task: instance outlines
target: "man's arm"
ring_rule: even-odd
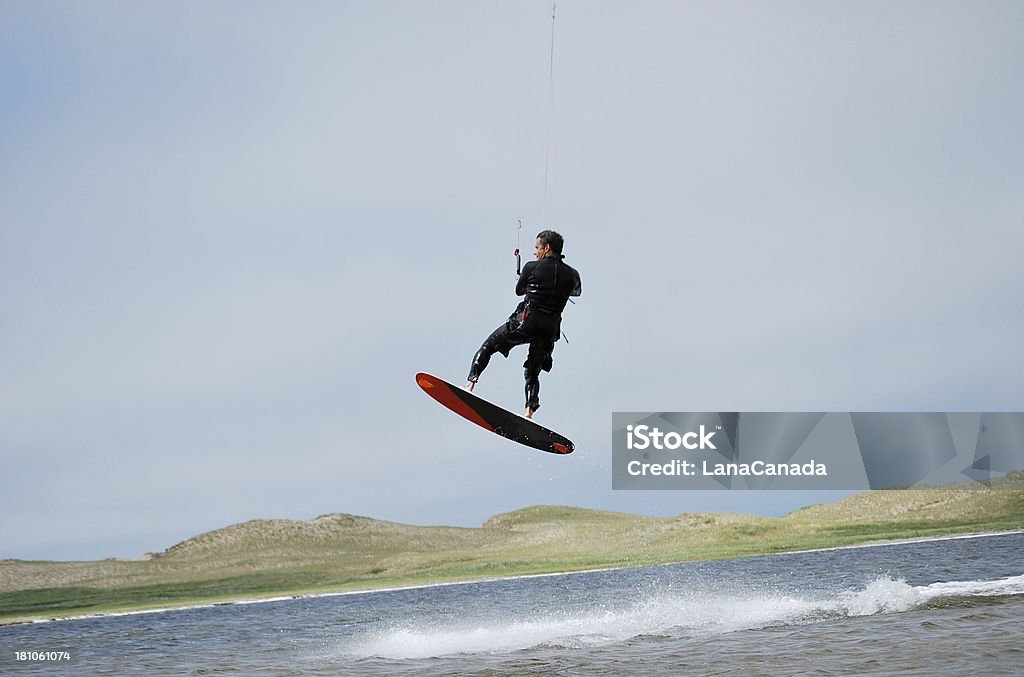
[[[532,272],[532,268],[536,265],[536,261],[530,261],[523,266],[521,274],[518,278],[515,291],[517,296],[522,296],[526,294],[529,279]]]
[[[582,290],[581,279],[578,271],[574,270],[575,284],[570,296],[575,297],[581,296]]]

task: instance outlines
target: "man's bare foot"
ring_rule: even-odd
[[[465,386],[462,387],[469,392],[472,392],[475,386],[476,382],[472,381],[468,381]]]
[[[531,408],[526,408],[523,415],[526,418],[532,420],[532,419],[534,412]]]

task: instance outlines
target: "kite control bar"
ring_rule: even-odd
[[[517,277],[521,275],[521,266],[520,247],[519,247],[521,240],[520,241],[522,226],[522,218],[517,219],[516,242],[514,253],[517,262],[516,267],[516,271]]]

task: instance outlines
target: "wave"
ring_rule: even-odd
[[[914,587],[901,580],[881,576],[860,589],[846,590],[823,596],[805,596],[731,587],[727,590],[651,591],[627,607],[539,613],[514,620],[492,616],[462,620],[426,630],[406,624],[396,624],[345,642],[339,653],[355,658],[416,659],[458,654],[503,653],[537,647],[570,648],[594,647],[646,636],[674,637],[721,634],[749,629],[819,622],[834,618],[905,612],[950,599],[1024,594],[1024,575],[988,581],[952,581]]]
[[[1024,594],[1024,575],[988,581],[965,581],[939,582],[924,586],[910,586],[903,581],[884,578],[873,581],[864,590],[842,593],[834,611],[850,616],[858,616],[907,611],[927,605],[933,601],[965,598]]]

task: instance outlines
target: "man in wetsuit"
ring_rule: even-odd
[[[474,356],[465,389],[472,391],[494,352],[500,352],[507,358],[512,347],[529,343],[529,352],[524,364],[526,402],[524,416],[530,419],[539,407],[540,371],[551,371],[554,346],[561,335],[561,314],[570,296],[578,296],[582,293],[579,272],[562,261],[563,237],[555,231],[545,230],[538,234],[535,244],[535,260],[524,265],[516,286],[516,295],[526,295],[512,315],[487,338]]]

